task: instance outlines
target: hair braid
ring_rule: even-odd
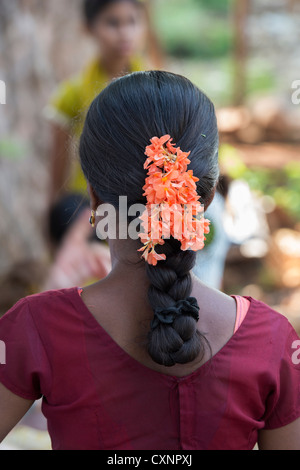
[[[167,241],[163,248],[164,253],[167,254],[167,260],[159,263],[156,267],[147,264],[146,268],[149,279],[151,283],[148,294],[149,300],[154,312],[160,309],[164,310],[176,306],[177,302],[188,299],[192,291],[191,271],[195,264],[196,254],[191,251],[181,251],[177,240],[172,239]],[[175,315],[173,323],[167,324],[155,318],[155,322],[151,323],[151,330],[148,335],[148,351],[153,360],[158,363],[165,366],[172,366],[178,363],[183,364],[192,361],[200,354],[204,352],[203,336],[196,328],[197,322],[188,309],[183,314]]]

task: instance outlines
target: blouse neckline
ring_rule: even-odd
[[[91,324],[91,327],[101,332],[102,337],[104,334],[106,339],[110,345],[117,353],[122,355],[126,359],[134,366],[139,368],[142,371],[168,381],[176,382],[189,381],[205,372],[209,366],[220,358],[220,356],[224,355],[234,342],[238,340],[247,326],[247,322],[254,305],[254,299],[250,297],[245,297],[250,301],[250,305],[248,311],[239,327],[222,347],[209,359],[202,364],[195,370],[189,374],[181,377],[157,371],[145,365],[126,352],[111,336],[102,326],[97,320],[88,308],[79,294],[81,288],[77,287],[70,289],[72,295],[71,299],[72,303],[78,311],[78,306],[82,314],[87,323]],[[233,298],[236,296],[230,296]]]

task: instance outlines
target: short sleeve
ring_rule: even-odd
[[[299,337],[291,325],[288,323],[287,333],[285,335],[284,345],[278,373],[278,377],[276,390],[271,396],[269,400],[269,416],[266,417],[265,428],[269,430],[279,428],[288,425],[300,417],[300,341]]]
[[[48,366],[47,358],[39,335],[30,311],[28,299],[23,298],[0,319],[0,339],[2,347],[2,351],[0,365],[0,382],[13,393],[23,398],[30,400],[37,400],[43,395],[42,388],[43,375],[45,377],[45,370]]]
[[[44,114],[47,119],[51,121],[55,122],[63,127],[71,127],[74,121],[77,117],[80,111],[81,105],[79,85],[78,79],[73,79],[62,83],[57,89],[52,96],[49,103],[44,110]]]

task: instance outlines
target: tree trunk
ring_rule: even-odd
[[[233,5],[234,36],[234,67],[235,71],[234,86],[234,94],[233,98],[234,104],[238,106],[244,104],[247,91],[247,56],[248,52],[247,29],[247,21],[249,10],[249,0],[234,0]]]

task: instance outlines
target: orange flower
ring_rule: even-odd
[[[144,252],[142,256],[144,257],[145,261],[154,266],[156,266],[158,261],[164,260],[166,259],[166,255],[162,254],[158,254],[155,250],[155,246],[158,244],[162,244],[165,242],[161,243],[156,243],[155,241],[149,240],[148,240],[141,249],[137,250],[139,251],[143,251]]]
[[[158,261],[167,259],[165,255],[158,254],[155,250],[156,245],[164,245],[165,239],[171,236],[181,242],[181,249],[185,251],[189,249],[196,251],[201,250],[204,246],[205,234],[209,233],[209,221],[203,218],[203,208],[200,202],[200,197],[197,193],[196,183],[200,180],[194,176],[192,170],[188,170],[190,152],[184,152],[173,144],[170,136],[166,135],[160,138],[152,137],[150,145],[146,147],[145,153],[147,157],[144,167],[148,171],[143,194],[147,199],[146,209],[141,219],[144,232],[139,235],[144,246],[138,251],[143,252],[144,259],[150,264],[156,266]],[[186,206],[190,210],[189,215],[186,214]]]
[[[146,161],[144,167],[144,169],[148,169],[151,163],[153,164],[154,163],[156,167],[162,167],[165,159],[164,152],[165,154],[164,144],[171,139],[169,135],[165,135],[159,139],[158,137],[153,137],[151,140],[151,145],[147,147],[146,148],[145,154],[149,157]]]

